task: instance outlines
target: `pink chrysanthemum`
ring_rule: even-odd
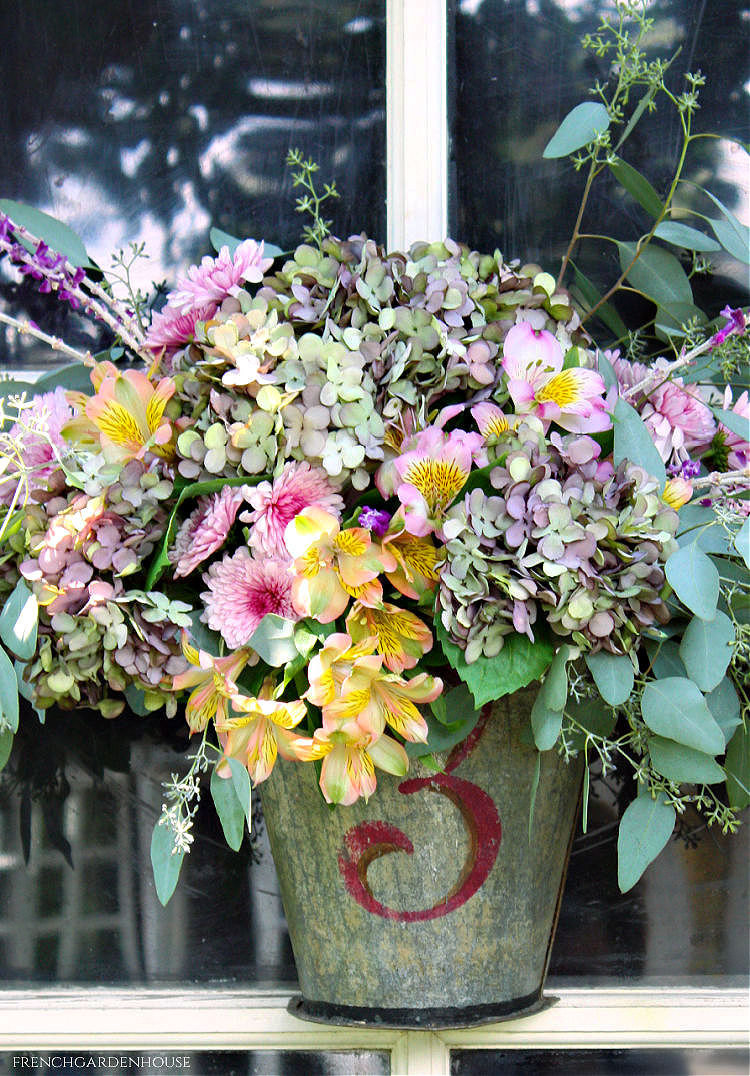
[[[9,434],[19,453],[24,471],[28,474],[28,490],[43,489],[48,485],[49,478],[58,467],[58,457],[66,454],[68,447],[61,434],[61,429],[73,416],[73,412],[67,401],[64,389],[60,387],[32,398],[31,406],[23,409],[20,421],[14,424]],[[0,483],[0,503],[9,504],[12,500],[15,490],[19,471],[18,463],[12,459],[5,472],[5,480]]]
[[[224,486],[218,493],[200,499],[196,508],[181,526],[169,555],[171,562],[176,564],[175,578],[187,576],[201,563],[222,546],[236,517],[240,504],[244,501],[243,488]]]
[[[650,431],[656,448],[664,462],[686,459],[691,450],[705,449],[710,443],[717,428],[710,410],[698,397],[696,388],[685,389],[681,378],[673,378],[648,391],[647,396],[630,400]],[[616,357],[612,362],[620,387],[626,390],[636,385],[653,372],[651,367]],[[659,360],[653,369],[659,370]]]
[[[313,506],[317,506],[339,518],[344,506],[341,496],[335,491],[324,472],[306,462],[298,463],[288,463],[274,482],[264,482],[248,493],[247,499],[255,510],[241,515],[242,521],[253,524],[250,540],[250,548],[260,555],[283,556],[286,552],[283,538],[286,527],[303,509]]]
[[[196,323],[210,319],[218,308],[218,303],[214,302],[181,313],[177,308],[166,305],[162,311],[155,313],[146,335],[146,346],[155,351],[165,349],[168,356],[194,339]]]
[[[720,428],[724,436],[726,446],[729,450],[727,460],[729,470],[747,470],[750,466],[750,446],[747,436],[745,439],[721,423]],[[737,415],[745,419],[745,427],[750,437],[750,400],[747,390],[743,392],[733,405],[731,387],[727,386],[723,402],[723,410],[731,410]]]
[[[299,620],[292,603],[292,575],[287,561],[271,557],[256,560],[247,549],[241,548],[231,556],[227,555],[220,562],[212,564],[203,577],[210,590],[201,594],[205,607],[203,618],[211,629],[219,631],[229,647],[235,649],[246,644],[265,615],[271,613],[290,619]]]
[[[177,289],[168,295],[168,305],[183,314],[191,309],[213,303],[219,305],[228,295],[237,295],[242,284],[246,282],[260,283],[265,272],[271,266],[273,258],[263,258],[264,242],[258,243],[251,239],[247,239],[239,244],[232,255],[227,246],[223,246],[216,258],[205,256],[199,265],[194,265],[189,268],[186,276],[177,280]]]

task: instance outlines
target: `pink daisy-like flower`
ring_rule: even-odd
[[[176,564],[174,578],[187,576],[201,563],[222,546],[236,517],[240,505],[244,499],[243,487],[224,486],[219,492],[199,499],[197,507],[180,527],[169,555],[170,561]]]
[[[643,419],[651,434],[656,448],[664,462],[686,459],[691,450],[704,449],[710,444],[717,427],[710,410],[697,396],[697,389],[693,387],[687,392],[681,378],[673,378],[664,382],[648,392],[645,398],[640,396],[630,401]],[[616,357],[612,363],[621,389],[628,390],[653,373],[652,367],[643,364]],[[660,370],[659,359],[653,369]]]
[[[201,594],[205,607],[202,617],[211,629],[219,631],[229,647],[235,649],[248,643],[253,633],[265,615],[271,613],[293,620],[299,619],[292,603],[292,575],[287,561],[271,557],[256,560],[245,547],[231,555],[227,555],[219,562],[212,564],[203,577],[210,590]]]
[[[242,284],[246,282],[259,283],[272,264],[273,258],[263,258],[264,242],[257,243],[252,239],[246,239],[238,245],[232,256],[227,245],[223,246],[216,258],[205,256],[199,266],[193,265],[188,269],[187,276],[177,280],[177,289],[168,295],[168,306],[182,313],[212,303],[219,304],[229,295],[237,295]]]
[[[330,513],[339,519],[345,503],[334,489],[325,473],[306,462],[286,464],[279,476],[271,482],[263,482],[249,492],[247,498],[254,511],[241,514],[241,521],[253,524],[249,545],[258,555],[283,556],[286,552],[283,535],[287,525],[305,508],[316,506]]]
[[[725,440],[725,445],[729,450],[727,463],[730,470],[742,470],[750,468],[750,445],[747,441],[750,437],[750,400],[747,390],[743,392],[733,405],[731,387],[727,386],[725,392],[722,409],[733,412],[738,416],[745,419],[745,428],[748,435],[744,439],[739,435],[721,423],[720,428]]]
[[[61,434],[62,427],[73,418],[73,412],[67,401],[65,391],[61,386],[52,391],[33,397],[31,405],[23,410],[21,420],[13,425],[8,435],[18,449],[24,469],[28,474],[29,490],[46,488],[50,477],[58,467],[58,456],[64,456],[69,449]],[[5,472],[5,480],[0,483],[0,503],[11,504],[16,487],[18,472],[17,463],[13,459]]]
[[[218,303],[212,302],[200,307],[192,308],[182,312],[168,304],[162,311],[155,313],[146,335],[146,346],[154,351],[158,351],[164,348],[168,356],[192,340],[194,340],[196,323],[212,318],[218,308]]]

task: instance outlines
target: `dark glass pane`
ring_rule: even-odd
[[[454,234],[478,249],[500,248],[506,257],[537,262],[556,273],[574,226],[585,178],[568,160],[541,160],[544,147],[563,117],[579,102],[590,100],[589,89],[597,79],[605,83],[610,59],[599,59],[579,47],[583,34],[595,31],[603,14],[614,9],[600,0],[457,0],[455,7],[455,69],[453,76]],[[701,93],[693,130],[721,134],[721,140],[698,140],[689,150],[684,177],[709,187],[740,219],[748,219],[748,154],[730,139],[748,139],[750,57],[746,4],[741,0],[718,0],[698,4],[690,0],[654,0],[647,7],[656,24],[647,49],[649,57],[678,55],[669,71],[669,84],[681,93],[683,72],[700,70],[709,78]],[[646,116],[622,151],[625,159],[649,178],[657,190],[666,194],[681,147],[681,131],[676,111],[662,97],[656,114]],[[647,232],[653,220],[606,174],[595,182],[582,230],[632,240]],[[712,282],[694,281],[697,300],[713,315],[729,300],[747,301],[747,274],[722,253],[711,256],[717,270]],[[614,245],[591,242],[578,248],[577,263],[602,286],[613,283],[619,271]],[[715,217],[717,210],[692,187],[684,186],[678,200]]]
[[[451,1076],[494,1076],[501,1072],[505,1076],[585,1076],[746,1076],[750,1059],[747,1049],[641,1049],[629,1050],[517,1050],[512,1051],[460,1050],[451,1052]]]
[[[81,0],[33,0],[20,4],[0,2],[3,61],[0,67],[0,196],[28,202],[65,220],[81,235],[91,256],[106,267],[113,249],[145,239],[150,261],[141,263],[140,280],[174,280],[174,272],[208,251],[208,227],[213,224],[234,235],[264,238],[286,249],[298,239],[301,226],[289,172],[284,163],[288,149],[296,145],[319,161],[322,180],[335,180],[342,196],[327,213],[339,235],[363,229],[382,239],[385,233],[385,0],[346,0],[332,5],[322,0],[171,0],[114,0],[103,6]],[[39,298],[28,285],[21,296],[35,320],[58,335],[72,336],[69,311]],[[40,349],[20,348],[2,329],[2,364],[17,365],[23,355],[36,367],[52,360]],[[14,298],[9,276],[0,269],[0,295]],[[78,340],[90,339],[79,327]]]
[[[129,1050],[105,1051],[97,1053],[67,1053],[63,1052],[0,1054],[0,1076],[14,1076],[25,1068],[60,1074],[78,1071],[94,1071],[103,1076],[140,1076],[145,1072],[165,1076],[178,1073],[188,1076],[353,1076],[387,1076],[390,1072],[390,1058],[388,1052],[356,1051],[277,1051],[155,1052],[151,1053]]]

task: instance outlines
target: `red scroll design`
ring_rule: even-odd
[[[383,855],[400,851],[413,854],[413,844],[405,834],[395,826],[382,821],[364,822],[348,830],[344,838],[344,849],[339,853],[338,864],[348,892],[368,912],[389,919],[405,922],[425,921],[447,915],[463,904],[480,889],[492,869],[499,849],[502,833],[501,823],[495,804],[487,793],[473,783],[453,775],[453,771],[472,751],[481,737],[489,717],[490,708],[486,707],[472,733],[449,753],[444,772],[429,777],[405,779],[399,786],[399,792],[408,795],[425,790],[443,795],[453,803],[460,813],[469,838],[469,849],[458,879],[448,894],[432,907],[426,909],[401,911],[388,907],[376,899],[368,883],[367,874],[370,863]]]

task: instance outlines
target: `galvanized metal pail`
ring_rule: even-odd
[[[305,1018],[327,1022],[413,1028],[457,1027],[501,1019],[539,1008],[579,801],[582,765],[567,765],[553,751],[544,752],[530,833],[529,816],[537,753],[520,735],[528,726],[534,693],[526,689],[487,707],[472,735],[441,759],[445,770],[435,775],[417,762],[404,780],[379,772],[377,792],[367,804],[330,808],[317,787],[314,766],[280,760],[260,791],[303,996],[290,1003],[290,1011]]]

